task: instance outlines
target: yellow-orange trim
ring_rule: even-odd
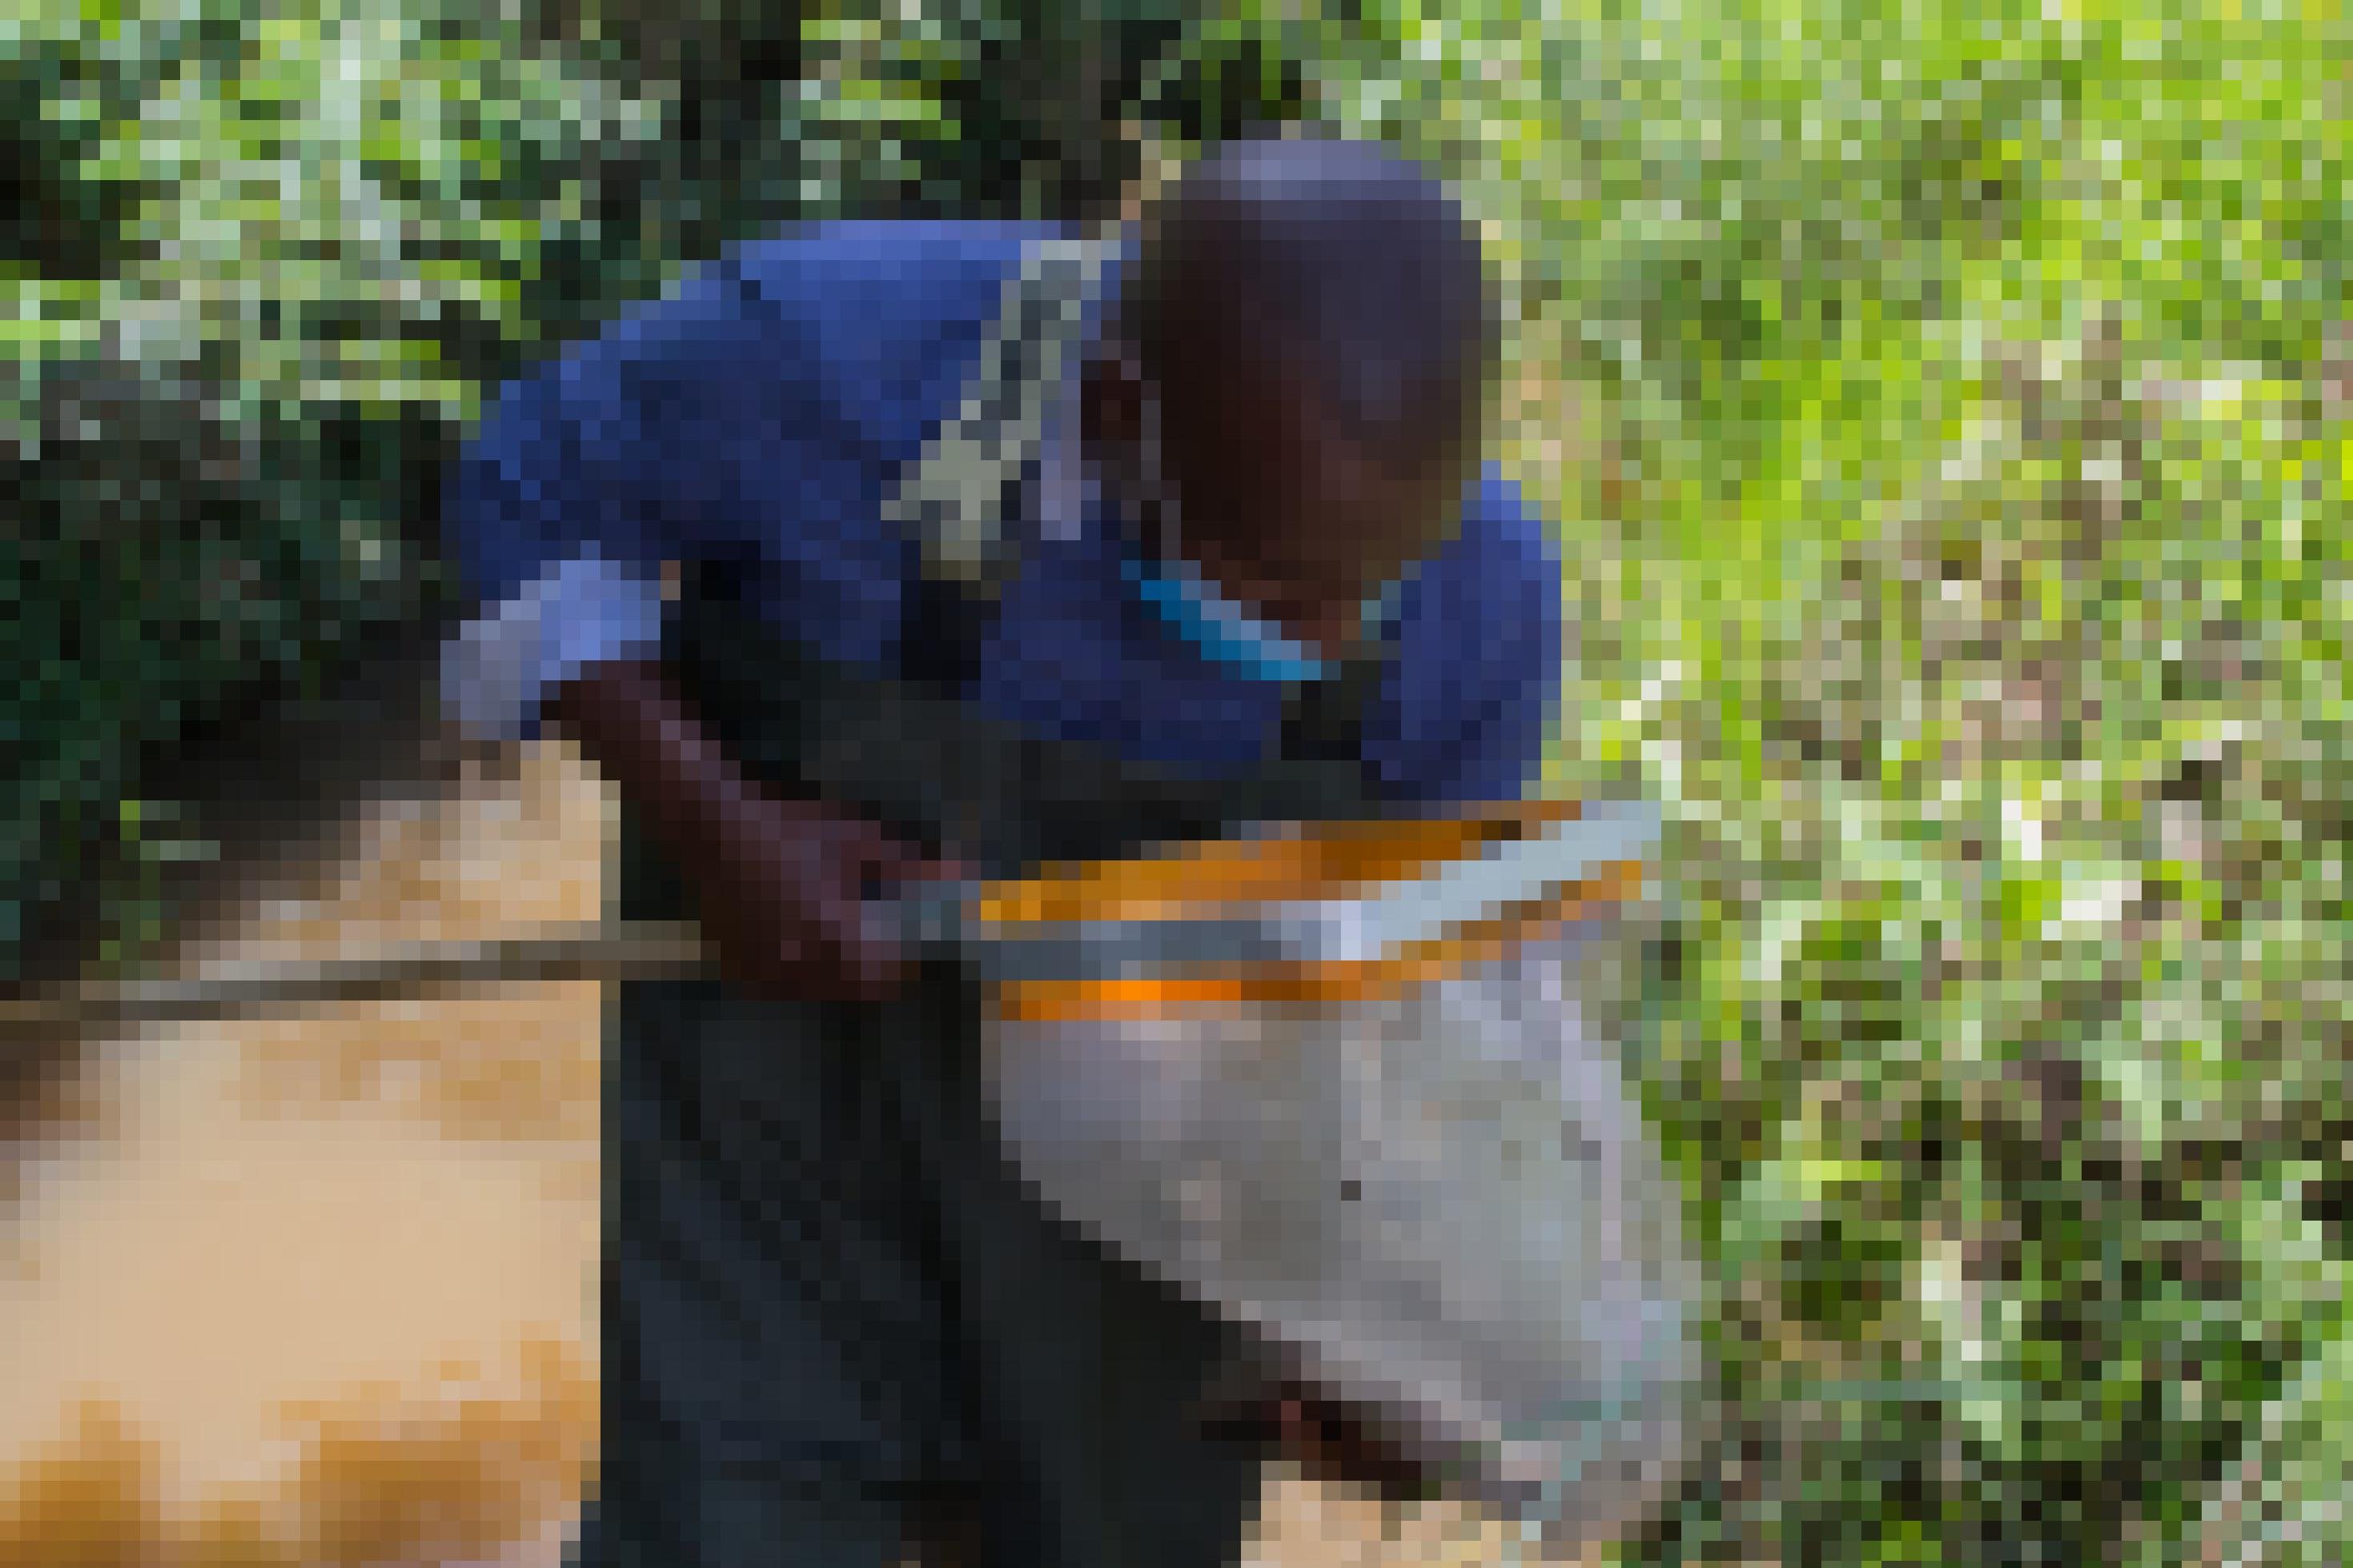
[[[978,919],[997,925],[1209,918],[1237,904],[1345,898],[1371,885],[1411,878],[1491,845],[1520,838],[1581,815],[1575,802],[1537,801],[1485,807],[1459,818],[1315,824],[1289,836],[1255,840],[1210,840],[1165,856],[1050,868],[1038,876],[985,885],[976,907]]]
[[[1215,1013],[1274,1005],[1324,1006],[1392,995],[1444,979],[1472,964],[1501,960],[1520,947],[1557,935],[1570,921],[1635,895],[1644,878],[1643,862],[1624,860],[1602,868],[1593,878],[1566,887],[1552,897],[1513,907],[1498,916],[1462,926],[1451,936],[1409,944],[1391,956],[1375,960],[1208,965],[1141,978],[1008,983],[997,990],[993,1009],[1000,1021],[1020,1023],[1145,1020],[1176,1014]]]

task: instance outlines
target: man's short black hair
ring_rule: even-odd
[[[1363,447],[1405,463],[1421,463],[1473,439],[1488,382],[1500,355],[1501,322],[1478,232],[1444,184],[1421,166],[1377,142],[1314,138],[1229,142],[1194,162],[1150,214],[1122,319],[1147,379],[1176,395],[1214,395],[1214,384],[1195,374],[1286,364],[1301,372],[1324,405]]]

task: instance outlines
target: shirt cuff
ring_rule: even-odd
[[[665,608],[660,579],[652,574],[603,558],[592,551],[557,564],[497,608],[460,629],[443,648],[442,700],[446,714],[464,732],[479,740],[512,742],[533,733],[542,704],[549,692],[592,666],[611,660],[650,657],[660,646]]]

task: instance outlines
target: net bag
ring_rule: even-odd
[[[1464,1491],[1528,1518],[1559,1544],[1609,1538],[1633,1525],[1670,1484],[1690,1436],[1698,1358],[1688,1319],[1695,1281],[1679,1222],[1679,1199],[1653,1147],[1616,1048],[1589,1029],[1574,976],[1628,927],[1643,883],[1639,858],[1596,857],[1588,875],[1434,930],[1419,913],[1463,875],[1507,862],[1514,841],[1577,810],[1552,805],[1436,822],[1325,825],[1010,884],[985,910],[1003,932],[1097,932],[1122,958],[1082,975],[1033,973],[997,984],[985,1036],[992,1105],[1013,1160],[1043,1199],[1104,1246],[1250,1327],[1297,1370],[1369,1413],[1382,1431]],[[1272,956],[1218,957],[1194,933],[1241,921],[1290,938]],[[1171,932],[1155,957],[1135,931]]]

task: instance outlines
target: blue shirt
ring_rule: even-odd
[[[1023,244],[1058,231],[1034,224],[893,221],[801,226],[735,248],[502,390],[449,474],[444,532],[467,584],[489,602],[512,599],[554,564],[589,551],[641,566],[698,557],[732,561],[762,617],[825,655],[881,672],[894,668],[909,584],[922,569],[916,542],[880,520],[896,475],[955,407]],[[968,699],[1040,733],[1106,743],[1130,756],[1211,777],[1249,768],[1276,742],[1286,691],[1183,633],[1140,592],[1127,530],[1093,497],[1077,517],[1028,536]],[[1459,528],[1398,583],[1383,631],[1396,655],[1365,723],[1366,763],[1383,795],[1403,804],[1518,798],[1538,760],[1561,671],[1560,564],[1540,525],[1492,467],[1468,489]]]

